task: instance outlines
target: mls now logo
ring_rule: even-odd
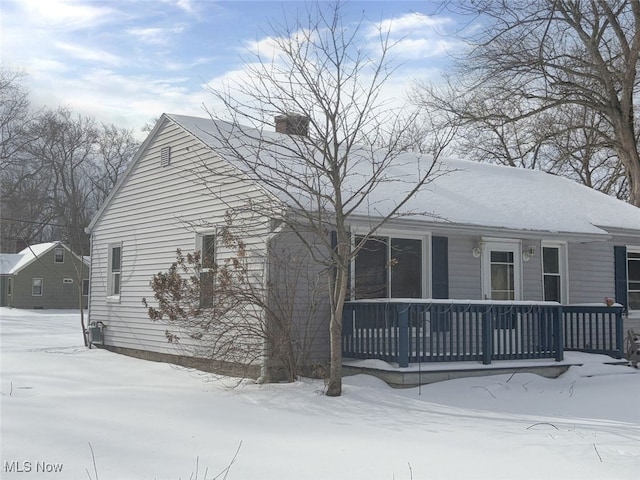
[[[3,470],[6,473],[28,473],[32,472],[43,473],[57,473],[61,472],[63,468],[63,464],[59,463],[53,463],[42,461],[33,462],[29,461],[4,461]]]

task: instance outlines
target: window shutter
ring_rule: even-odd
[[[432,262],[432,298],[439,299],[449,299],[449,283],[448,260],[448,238],[433,236],[432,239],[432,250],[431,254]]]
[[[627,310],[628,304],[627,266],[627,254],[625,246],[614,246],[614,264],[615,286],[615,298],[616,302],[622,304]]]

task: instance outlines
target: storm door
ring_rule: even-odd
[[[482,263],[483,285],[483,295],[485,300],[503,301],[507,302],[521,300],[521,273],[520,254],[521,248],[519,242],[486,242],[483,251]],[[510,303],[499,303],[491,306],[491,316],[494,330],[493,341],[493,355],[513,354],[520,350],[518,332],[520,325],[519,315]]]
[[[483,297],[487,300],[501,300],[512,301],[521,299],[521,288],[520,243],[485,242],[483,253],[483,263],[482,267],[483,275]]]

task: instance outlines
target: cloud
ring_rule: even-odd
[[[365,36],[370,42],[371,51],[376,55],[381,55],[381,45],[373,40],[388,33],[390,43],[393,47],[390,53],[400,60],[410,60],[431,59],[443,57],[467,48],[464,43],[455,38],[447,29],[456,28],[456,23],[451,18],[442,16],[431,16],[417,12],[413,12],[396,18],[384,19],[366,29]]]
[[[394,36],[401,35],[413,35],[429,33],[438,33],[443,34],[446,26],[453,25],[453,20],[447,17],[431,16],[417,12],[413,12],[397,18],[393,18],[385,19],[369,28],[367,33],[369,37],[378,35],[378,31],[389,32]]]
[[[90,48],[62,42],[55,42],[54,45],[60,51],[76,59],[84,61],[106,64],[114,66],[123,64],[123,60],[119,57],[103,50],[96,49],[94,46]]]
[[[184,24],[178,24],[170,28],[152,27],[140,27],[128,29],[127,33],[135,37],[140,41],[147,44],[156,45],[166,45],[170,44],[173,36],[182,33],[186,27]]]
[[[22,0],[21,5],[28,13],[26,14],[32,23],[44,25],[50,27],[63,27],[66,29],[78,29],[89,28],[110,19],[116,12],[116,11],[108,7],[90,4],[76,0],[49,0],[45,1],[37,0]]]

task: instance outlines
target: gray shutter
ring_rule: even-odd
[[[616,302],[622,304],[627,310],[628,306],[628,296],[627,273],[627,252],[625,246],[614,246],[614,264],[615,286],[615,298]]]
[[[432,241],[431,257],[432,261],[432,298],[439,299],[449,299],[449,283],[448,260],[448,238],[433,236]]]

